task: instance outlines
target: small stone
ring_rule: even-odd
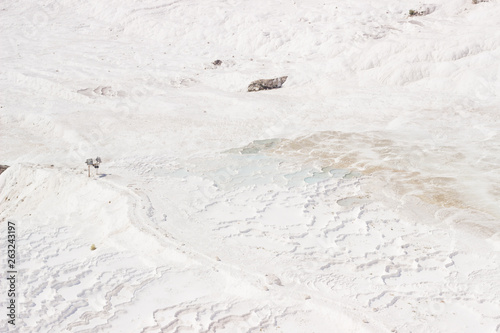
[[[222,61],[220,60],[215,60],[212,64],[216,66],[220,66],[222,63]]]

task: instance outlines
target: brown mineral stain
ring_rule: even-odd
[[[435,176],[424,176],[419,170],[419,164],[429,153],[416,146],[408,146],[403,142],[399,143],[388,139],[373,137],[378,134],[347,133],[332,131],[327,131],[293,139],[283,139],[277,140],[275,145],[262,148],[259,152],[265,154],[283,156],[296,159],[303,164],[320,164],[324,167],[331,167],[342,169],[356,170],[365,175],[381,177],[394,187],[399,196],[413,195],[428,203],[444,207],[472,208],[461,199],[461,195],[456,189],[457,180],[453,177]],[[463,154],[454,152],[451,147],[444,147],[445,153],[444,155],[448,161],[456,161],[464,158]]]

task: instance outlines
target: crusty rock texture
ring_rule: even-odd
[[[288,76],[282,76],[282,77],[271,79],[262,79],[254,81],[248,86],[248,91],[250,92],[264,90],[275,89],[280,88],[287,79]]]

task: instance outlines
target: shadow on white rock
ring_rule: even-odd
[[[115,91],[109,86],[99,86],[95,89],[89,88],[77,90],[77,93],[93,98],[100,96],[112,97],[116,96],[125,97],[127,94],[123,91]]]

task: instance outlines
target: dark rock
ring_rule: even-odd
[[[9,166],[5,165],[0,165],[0,174],[4,172],[8,167],[9,169]]]
[[[423,16],[428,15],[432,13],[436,10],[436,5],[429,4],[427,5],[423,5],[417,10],[409,10],[409,15],[410,17],[415,16]]]
[[[216,66],[220,66],[222,63],[222,61],[220,60],[215,60],[212,64]]]
[[[282,84],[287,80],[287,76],[271,79],[264,79],[253,81],[248,87],[248,91],[250,92],[264,90],[274,89],[281,88]]]

